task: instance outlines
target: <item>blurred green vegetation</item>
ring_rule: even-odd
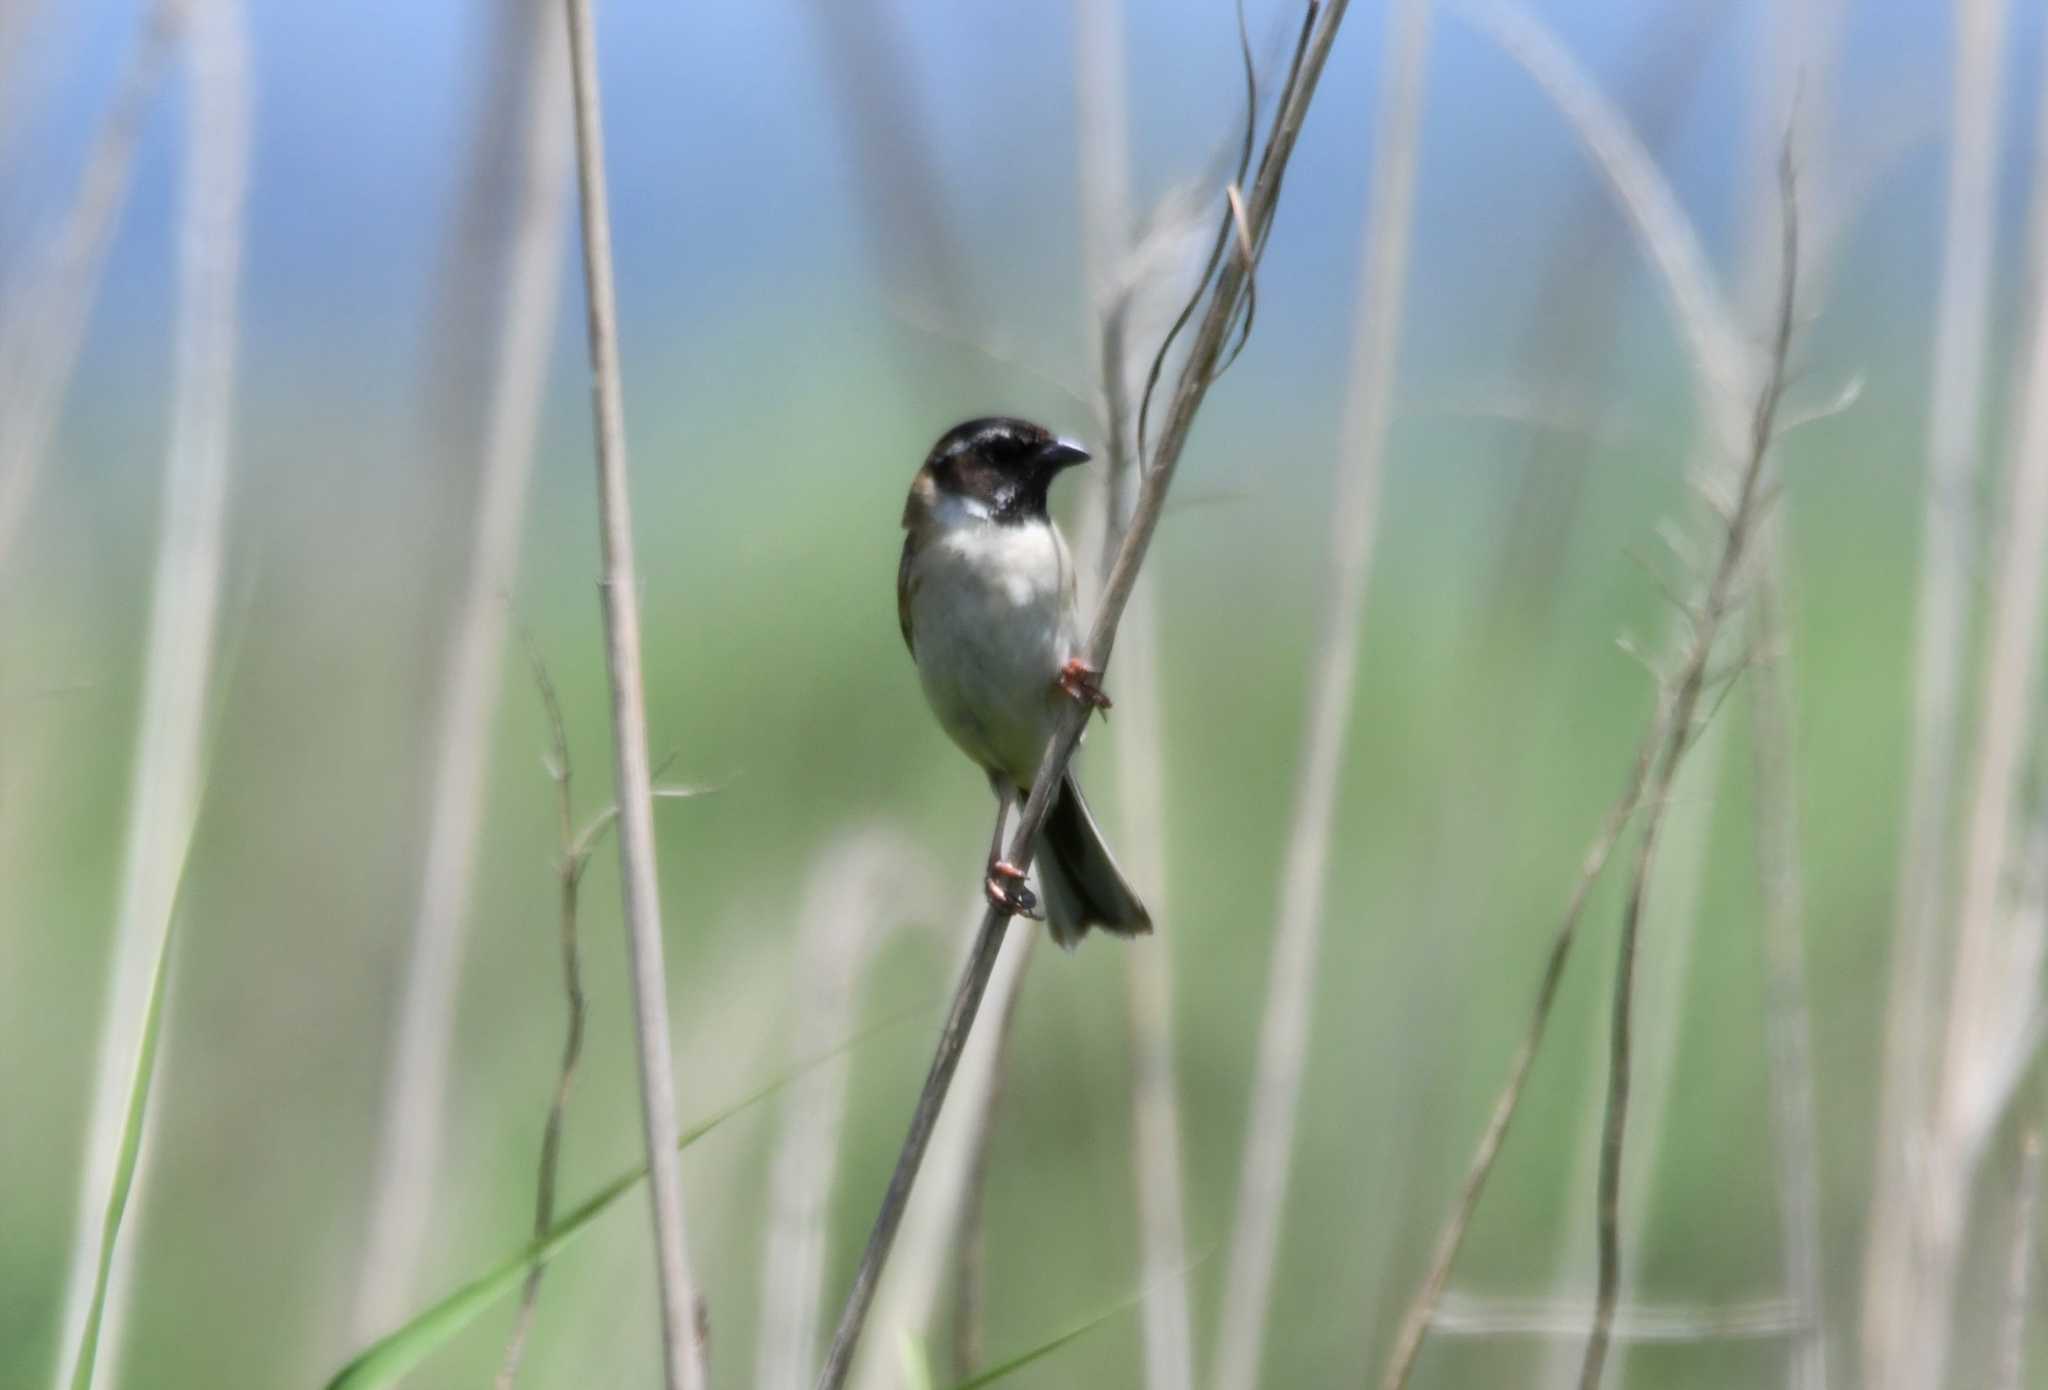
[[[138,1265],[127,1382],[160,1387],[305,1385],[341,1364],[381,1066],[411,910],[444,596],[429,580],[464,533],[411,468],[403,412],[337,423],[264,405],[253,411],[228,624],[233,657],[172,987],[149,1168],[131,1228]],[[1582,503],[1547,612],[1502,606],[1492,580],[1524,447],[1520,426],[1412,412],[1397,424],[1355,708],[1266,1384],[1357,1384],[1377,1362],[1505,1067],[1581,851],[1617,787],[1648,710],[1649,683],[1613,639],[1662,631],[1655,589],[1625,556],[1687,507],[1676,477],[1694,438],[1677,382],[1650,367],[1611,387],[1620,439],[1584,449]],[[879,821],[901,826],[955,878],[963,921],[975,894],[987,793],[924,712],[889,609],[900,495],[927,436],[968,409],[942,367],[916,386],[836,320],[811,347],[844,369],[810,382],[770,371],[787,318],[728,341],[721,371],[665,360],[630,379],[654,744],[719,793],[658,812],[684,1122],[747,1093],[786,1064],[796,914],[811,862],[838,832]],[[1019,1351],[1124,1297],[1136,1284],[1122,960],[1130,948],[1171,958],[1193,1250],[1219,1251],[1227,1236],[1322,574],[1335,412],[1254,349],[1199,427],[1182,486],[1228,500],[1173,513],[1155,550],[1168,702],[1097,727],[1082,772],[1105,809],[1117,799],[1104,747],[1139,719],[1160,721],[1167,753],[1170,912],[1152,942],[1037,954],[1027,986],[989,1184],[989,1351]],[[3,759],[30,792],[0,818],[10,925],[0,930],[1,1389],[48,1378],[118,858],[148,567],[152,487],[91,465],[52,485],[10,617]],[[1802,431],[1785,446],[1829,1309],[1845,1357],[1866,1189],[1900,775],[1915,508],[1908,411],[1879,391],[1849,416]],[[420,1301],[445,1291],[523,1235],[560,1030],[544,726],[524,667],[508,660],[460,1026],[458,1082]],[[1644,1294],[1707,1303],[1767,1296],[1777,1285],[1745,702],[1725,706],[1725,760],[1702,805],[1711,828],[1668,1124],[1641,1247]],[[1453,1283],[1469,1293],[1534,1294],[1549,1286],[1565,1228],[1603,1019],[1615,919],[1613,884],[1598,894],[1525,1105]],[[582,401],[567,385],[553,401],[516,607],[564,692],[585,807],[602,805],[609,777]],[[866,1015],[930,1006],[857,1052],[825,1284],[834,1307],[895,1154],[954,963],[919,937],[892,946],[863,988]],[[638,1384],[655,1356],[644,1234],[620,1215],[561,1260],[544,1291],[527,1384]],[[692,1151],[685,1168],[694,1258],[710,1294],[720,1384],[750,1376],[773,1106],[740,1117]],[[599,855],[584,894],[592,1035],[566,1138],[565,1201],[634,1160],[638,1133],[612,861]],[[1676,1390],[1764,1381],[1772,1352],[1738,1345],[1629,1351],[1613,1384]],[[1137,1384],[1135,1315],[1018,1374],[1018,1386]],[[1419,1384],[1497,1384],[1541,1346],[1438,1339]],[[511,1308],[491,1313],[416,1383],[479,1384],[496,1364]],[[80,458],[112,457],[143,420],[79,426]],[[1193,1276],[1201,1357],[1224,1263],[1208,1259]],[[1261,341],[1288,333],[1285,302],[1262,309]],[[1014,403],[1082,428],[1071,405]],[[1649,935],[1671,923],[1653,896]]]

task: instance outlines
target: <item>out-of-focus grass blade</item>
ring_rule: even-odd
[[[903,1330],[900,1349],[904,1375],[905,1390],[934,1390],[934,1384],[928,1355],[922,1340],[907,1330]]]
[[[93,1291],[74,1366],[71,1390],[90,1390],[94,1376],[98,1344],[119,1233],[131,1192],[143,1135],[160,1030],[164,994],[176,918],[175,909],[160,946],[147,1000],[120,1148],[105,1213]]]
[[[378,1390],[395,1382],[466,1327],[484,1309],[519,1286],[530,1269],[555,1257],[611,1206],[646,1179],[649,1169],[643,1164],[616,1177],[538,1237],[366,1349],[327,1382],[326,1390]],[[768,1098],[815,1067],[840,1056],[875,1033],[927,1010],[923,1005],[884,1019],[825,1053],[806,1060],[681,1134],[677,1149],[685,1149],[729,1119]]]
[[[950,1390],[975,1390],[999,1381],[1062,1348],[1108,1322],[1128,1312],[1142,1300],[1143,1290],[1127,1296],[1114,1305],[1034,1348],[1017,1355],[954,1385]]]

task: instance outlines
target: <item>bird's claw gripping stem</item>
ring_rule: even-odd
[[[1037,897],[1025,884],[1025,872],[1006,861],[998,859],[991,861],[985,883],[985,891],[991,905],[1002,911],[1036,921],[1044,920],[1037,911]]]
[[[1055,682],[1056,686],[1071,698],[1096,711],[1102,711],[1105,717],[1114,704],[1101,687],[1099,672],[1077,657],[1068,661],[1061,667]]]

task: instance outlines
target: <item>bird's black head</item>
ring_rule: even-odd
[[[1091,457],[1085,448],[1032,423],[1016,418],[990,417],[963,422],[941,437],[926,460],[925,469],[940,494],[958,496],[983,506],[994,521],[1014,523],[1046,518],[1048,486],[1061,471]]]

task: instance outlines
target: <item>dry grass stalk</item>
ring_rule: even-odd
[[[1692,619],[1692,646],[1670,684],[1670,718],[1662,736],[1623,914],[1613,997],[1608,1101],[1598,1198],[1600,1263],[1594,1319],[1580,1379],[1581,1390],[1597,1390],[1601,1380],[1619,1288],[1619,1194],[1629,1098],[1633,967],[1637,939],[1660,831],[1662,811],[1683,761],[1697,735],[1695,721],[1709,684],[1709,668],[1721,627],[1739,601],[1738,584],[1770,496],[1762,481],[1774,437],[1794,327],[1799,256],[1797,195],[1789,137],[1781,167],[1783,240],[1779,300],[1769,363],[1757,400],[1749,446],[1731,506],[1717,515],[1724,530],[1719,557]]]
[[[1102,396],[1103,484],[1091,513],[1101,532],[1099,567],[1105,575],[1122,540],[1135,483],[1131,413],[1133,376],[1126,348],[1136,286],[1121,283],[1133,258],[1123,6],[1103,0],[1078,0],[1074,5],[1076,119],[1086,304],[1100,322],[1098,377]],[[1141,1250],[1141,1320],[1146,1390],[1193,1390],[1195,1381],[1188,1291],[1182,1147],[1172,1027],[1171,929],[1145,949],[1124,953],[1133,1133],[1131,1159]],[[1115,839],[1136,882],[1145,884],[1154,920],[1171,923],[1165,844],[1164,740],[1157,611],[1151,581],[1141,578],[1130,599],[1121,629],[1117,700],[1128,713],[1115,742]]]
[[[578,923],[580,885],[595,845],[580,841],[574,821],[573,773],[565,722],[555,686],[539,656],[529,644],[530,664],[546,717],[550,738],[549,772],[556,789],[557,828],[560,858],[556,866],[559,945],[566,1005],[565,1038],[556,1081],[545,1122],[537,1177],[534,1238],[543,1239],[552,1227],[566,1109],[581,1058],[586,1027],[587,1003],[582,984]],[[496,1390],[510,1390],[516,1380],[533,1322],[545,1264],[535,1264],[526,1277],[511,1334],[494,1383]]]
[[[187,22],[187,9],[201,0],[153,0],[105,120],[94,139],[72,203],[42,245],[23,258],[22,267],[6,286],[6,311],[0,314],[0,471],[0,564],[6,561],[48,451],[69,381],[81,350],[109,246],[128,197],[136,155],[161,75]]]
[[[1957,740],[1977,567],[1973,491],[1978,473],[1995,231],[2007,0],[1958,0],[1952,79],[1951,135],[1927,438],[1928,472],[1923,511],[1921,573],[1915,621],[1913,733],[1882,1067],[1875,1170],[1863,1272],[1862,1360],[1871,1390],[1915,1390],[1926,1382],[1886,1378],[1910,1362],[1912,1267],[1910,1211],[1925,1172],[1937,1042],[1938,999],[1948,966],[1944,921],[1952,887]]]
[[[527,0],[501,13],[502,35],[496,81],[518,90],[486,100],[484,115],[510,110],[518,121],[518,150],[501,152],[517,169],[510,183],[497,168],[480,169],[472,181],[472,209],[460,220],[458,234],[489,218],[510,226],[490,263],[490,287],[505,299],[496,316],[480,305],[450,304],[447,318],[475,333],[480,319],[495,318],[497,330],[481,427],[480,485],[468,564],[443,665],[434,772],[418,899],[380,1114],[368,1233],[356,1291],[354,1320],[360,1340],[376,1335],[401,1317],[430,1222],[477,848],[481,837],[491,738],[499,695],[509,596],[515,577],[548,359],[559,305],[570,152],[563,29],[553,0]],[[442,431],[465,441],[478,437],[479,421],[465,416]],[[451,463],[463,462],[471,446],[449,440]],[[479,158],[494,166],[500,153],[481,137]]]
[[[568,22],[596,444],[597,485],[603,574],[600,585],[610,686],[621,891],[628,938],[645,1146],[650,1168],[649,1192],[658,1279],[666,1387],[670,1390],[706,1390],[706,1322],[686,1259],[667,990],[652,815],[653,792],[640,647],[639,597],[633,547],[598,70],[590,0],[565,0]]]
[[[224,568],[242,255],[250,140],[248,57],[242,10],[237,0],[199,0],[189,17],[190,103],[179,251],[179,318],[174,355],[176,380],[162,497],[162,513],[118,906],[60,1346],[70,1358],[91,1297],[103,1203],[116,1162],[146,1005],[196,824]],[[108,144],[132,143],[159,55],[139,60],[119,105],[124,114],[105,135],[69,230],[86,238],[105,235],[126,179],[127,154],[109,155]],[[100,1359],[99,1375],[108,1382],[116,1378],[131,1259],[115,1264],[102,1338],[110,1353]],[[95,275],[99,255],[73,244],[84,261],[67,264],[65,275]],[[169,16],[158,11],[149,45],[169,43]],[[98,232],[84,232],[94,200],[104,200]],[[70,1381],[72,1366],[58,1367],[57,1385]],[[66,282],[65,295],[84,292],[85,284]]]
[[[1285,169],[1349,0],[1332,0],[1326,11],[1311,7],[1305,17],[1298,59],[1280,98],[1254,184],[1243,206],[1255,257],[1228,256],[1197,293],[1208,304],[1175,387],[1157,447],[1144,473],[1132,521],[1111,571],[1081,656],[1098,671],[1106,668],[1118,626],[1153,536],[1192,424],[1223,360],[1228,336],[1243,322],[1256,256],[1271,225]],[[984,915],[875,1226],[861,1260],[819,1382],[820,1390],[833,1390],[844,1382],[918,1171],[1004,938],[1009,915],[993,907]],[[1034,835],[1077,744],[1087,712],[1077,702],[1065,710],[1035,777],[1006,856],[1020,867],[1029,867]]]
[[[1573,126],[1612,188],[1661,280],[1690,348],[1711,442],[1709,457],[1747,458],[1755,422],[1741,419],[1751,358],[1715,287],[1698,239],[1646,149],[1549,32],[1520,7],[1496,6],[1469,17],[1530,73]],[[1523,1087],[1547,1027],[1549,1012],[1591,889],[1637,805],[1642,803],[1654,756],[1678,727],[1687,753],[1694,751],[1695,733],[1673,722],[1678,685],[1665,688],[1625,786],[1589,851],[1546,962],[1530,1026],[1518,1050],[1418,1290],[1400,1326],[1381,1384],[1392,1390],[1407,1383],[1498,1152],[1519,1105]],[[1667,785],[1653,797],[1660,815],[1671,799]],[[1686,637],[1698,637],[1696,613]]]
[[[1865,1367],[1873,1382],[1899,1386],[1941,1385],[1946,1372],[1962,1246],[1976,1173],[1986,1144],[2040,1039],[2043,1010],[2040,970],[2048,939],[2048,916],[2010,911],[2005,885],[2018,842],[2019,795],[2029,741],[2040,712],[2044,580],[2048,580],[2048,216],[2034,227],[2030,330],[2018,377],[1996,571],[1989,591],[1985,670],[1963,858],[1954,965],[1925,1159],[1915,1199],[1904,1308],[1910,1320],[1877,1368]],[[2048,179],[2048,146],[2036,181]]]
[[[918,850],[892,831],[873,827],[851,835],[818,856],[801,912],[793,1013],[796,1031],[790,1055],[799,1058],[821,1055],[852,1031],[860,987],[870,966],[900,927],[918,921],[937,921],[937,871]],[[761,1318],[753,1383],[757,1390],[805,1390],[815,1370],[830,1201],[851,1063],[841,1056],[792,1085],[785,1103],[770,1176],[769,1219],[762,1273]]]
[[[1431,16],[1429,0],[1403,0],[1390,11],[1357,306],[1355,346],[1337,469],[1338,496],[1333,507],[1329,596],[1314,675],[1272,950],[1272,964],[1255,1068],[1213,1375],[1217,1390],[1250,1390],[1257,1380],[1296,1135],[1336,809],[1353,700],[1390,418],[1412,224]]]
[[[2000,1331],[1994,1390],[2022,1390],[2025,1380],[2027,1325],[2031,1308],[2042,1159],[2042,1135],[2038,1125],[2028,1130],[2022,1142],[2021,1166],[2012,1224],[2012,1237],[2007,1272],[2005,1305]]]
[[[953,1098],[935,1127],[922,1175],[903,1218],[899,1248],[876,1292],[870,1320],[878,1329],[854,1362],[851,1379],[858,1390],[891,1390],[900,1383],[901,1347],[908,1342],[927,1343],[942,1296],[955,1273],[970,1203],[979,1137],[989,1130],[1000,1084],[1000,1046],[1018,1002],[1038,939],[1037,933],[1019,931],[1005,940],[984,997],[980,1023],[960,1057]]]

